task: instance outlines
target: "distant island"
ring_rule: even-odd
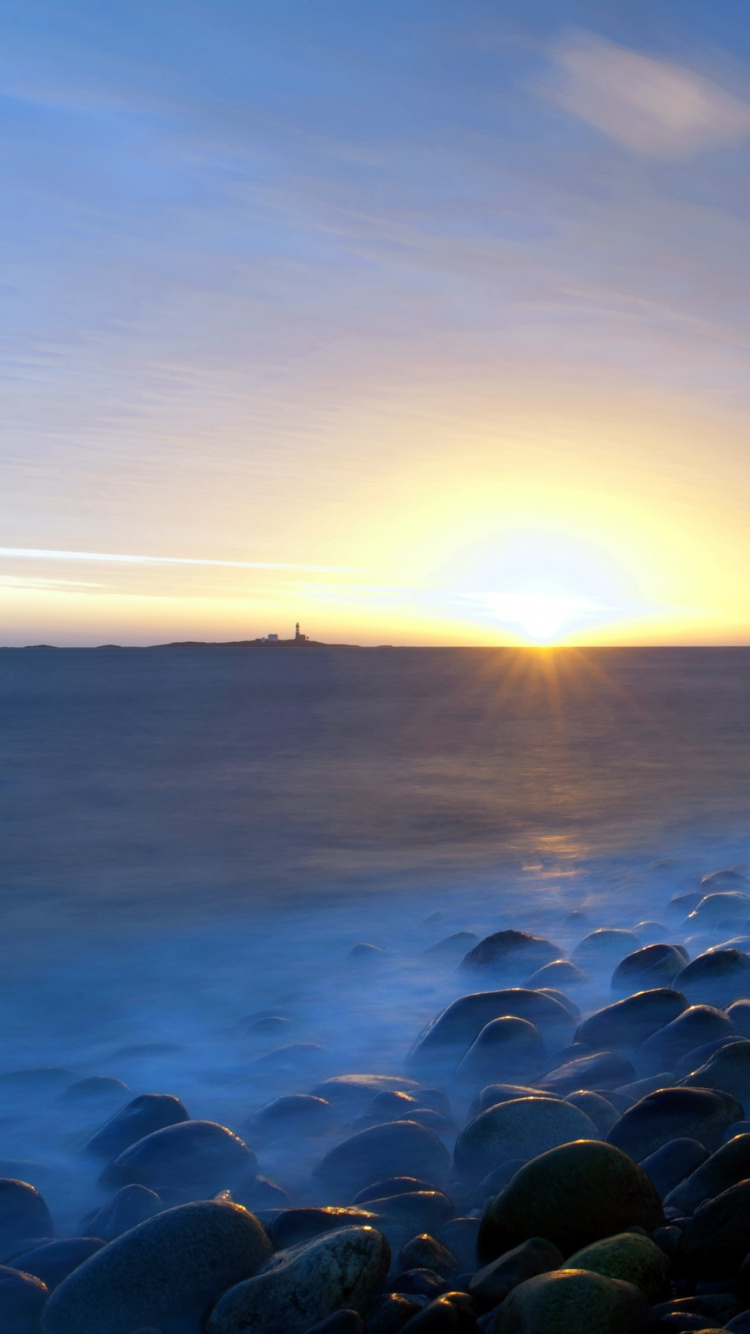
[[[262,648],[266,649],[283,648],[336,648],[359,649],[360,645],[344,643],[329,643],[313,640],[301,632],[299,623],[296,623],[294,637],[284,639],[274,632],[262,637],[236,641],[174,641],[153,645],[127,646],[110,643],[95,646],[97,650],[119,650],[126,651],[134,647],[150,649],[227,648]],[[23,646],[26,650],[43,649],[59,650],[59,646],[43,643]],[[392,645],[381,645],[380,647],[388,648]]]

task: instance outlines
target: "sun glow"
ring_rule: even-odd
[[[486,610],[502,624],[519,630],[529,641],[539,644],[552,644],[573,630],[600,618],[607,610],[594,600],[559,591],[548,591],[537,589],[530,589],[522,591],[480,595],[480,599]]]

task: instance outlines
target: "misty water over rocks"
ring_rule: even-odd
[[[689,916],[709,892],[749,895],[750,652],[739,650],[641,650],[551,654],[478,650],[164,650],[0,652],[4,775],[2,869],[5,889],[0,1076],[0,1176],[28,1180],[43,1193],[60,1237],[86,1235],[84,1220],[130,1178],[158,1192],[162,1183],[142,1168],[113,1174],[85,1148],[105,1120],[143,1093],[180,1098],[190,1119],[225,1125],[250,1145],[267,1188],[243,1183],[233,1196],[271,1220],[277,1207],[350,1204],[366,1181],[340,1166],[319,1174],[326,1155],[355,1132],[393,1119],[395,1104],[373,1106],[377,1085],[346,1096],[323,1080],[355,1073],[381,1074],[416,1100],[404,1104],[456,1159],[456,1167],[425,1169],[467,1215],[503,1184],[503,1164],[534,1155],[480,1150],[476,1169],[464,1130],[483,1086],[542,1084],[557,1098],[596,1088],[618,1115],[649,1089],[629,1085],[659,1074],[638,1041],[593,1038],[569,1051],[579,1019],[649,987],[680,991],[681,965],[724,943],[750,953],[750,898],[723,899]],[[412,1051],[423,1027],[460,996],[527,985],[563,993],[556,1022],[532,1009],[473,1049],[481,1024],[431,1056]],[[685,974],[682,1007],[659,1018],[658,1032],[691,1003],[730,1004],[733,984]],[[469,956],[479,942],[505,930],[528,932],[552,944],[509,955],[506,938]],[[571,1089],[555,1068],[612,1047],[612,1065],[576,1069]],[[655,942],[686,952],[627,965],[613,988],[613,975],[624,958]],[[322,1105],[293,1105],[262,1112],[275,1099],[314,1092]],[[663,1068],[671,1082],[690,1074],[671,1052]],[[410,1239],[381,1206],[392,1246]],[[161,1204],[179,1205],[187,1188],[164,1186]],[[748,1031],[738,1013],[724,1023],[735,1037]],[[585,939],[602,927],[619,934]]]

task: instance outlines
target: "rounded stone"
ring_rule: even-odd
[[[271,1256],[271,1244],[262,1226],[254,1216],[240,1206],[229,1203],[206,1201],[172,1208],[143,1223],[103,1248],[65,1279],[48,1300],[43,1323],[43,1334],[129,1334],[136,1327],[198,1316],[226,1290],[257,1272]]]
[[[353,1193],[374,1181],[392,1174],[421,1177],[428,1176],[438,1185],[445,1177],[450,1163],[450,1154],[434,1131],[410,1121],[397,1121],[379,1124],[360,1131],[332,1148],[315,1169],[314,1176],[328,1188],[340,1193]]]
[[[517,987],[462,996],[450,1004],[425,1027],[414,1044],[408,1058],[410,1069],[415,1073],[444,1068],[452,1069],[457,1059],[468,1050],[487,1023],[505,1016],[514,1016],[535,1024],[545,1039],[553,1043],[568,1041],[572,1026],[570,1014],[565,1006],[544,992]]]
[[[122,1102],[129,1092],[128,1086],[122,1081],[114,1078],[101,1076],[93,1076],[73,1082],[60,1096],[60,1101],[68,1103],[105,1103]]]
[[[131,1145],[154,1131],[189,1120],[189,1114],[180,1100],[172,1095],[160,1094],[144,1094],[137,1097],[116,1112],[96,1133],[87,1143],[86,1152],[110,1160],[118,1156]]]
[[[336,1118],[329,1102],[322,1098],[303,1094],[293,1094],[279,1097],[263,1106],[246,1120],[243,1127],[251,1137],[270,1143],[290,1137],[307,1138],[326,1133],[335,1123]]]
[[[558,1248],[544,1238],[532,1237],[475,1273],[469,1283],[469,1293],[481,1309],[490,1310],[503,1301],[510,1291],[521,1283],[536,1275],[564,1268],[564,1259]]]
[[[641,1075],[657,1074],[663,1070],[674,1070],[681,1058],[697,1047],[709,1042],[734,1035],[735,1028],[729,1017],[721,1010],[709,1005],[694,1005],[687,1008],[673,1020],[660,1028],[644,1041],[635,1053],[634,1062]]]
[[[239,1334],[250,1329],[256,1334],[304,1334],[313,1325],[343,1308],[361,1310],[386,1277],[390,1261],[390,1249],[386,1240],[378,1230],[364,1227],[340,1230],[289,1251],[279,1252],[258,1276],[229,1288],[218,1301],[207,1321],[207,1334]]]
[[[556,1068],[537,1081],[539,1088],[563,1097],[578,1090],[618,1088],[631,1082],[635,1077],[636,1072],[628,1059],[620,1053],[604,1051],[583,1056]]]
[[[414,1269],[430,1269],[441,1277],[446,1279],[458,1273],[459,1265],[456,1256],[433,1236],[425,1232],[411,1238],[401,1249],[396,1262],[396,1267],[399,1273]]]
[[[44,1283],[51,1293],[65,1278],[105,1245],[105,1240],[92,1237],[80,1237],[55,1241],[13,1257],[13,1263],[15,1268],[34,1276]]]
[[[253,1180],[257,1174],[257,1158],[245,1143],[225,1127],[211,1121],[185,1121],[154,1132],[133,1144],[107,1167],[101,1177],[102,1185],[116,1188],[130,1184],[140,1184],[159,1193],[164,1189],[177,1188],[194,1192],[197,1197],[208,1197],[222,1190]]]
[[[414,1095],[419,1089],[419,1084],[411,1079],[400,1077],[365,1073],[334,1076],[321,1081],[310,1090],[310,1095],[326,1101],[336,1112],[346,1119],[350,1119],[362,1114],[367,1110],[374,1096],[381,1091],[401,1091]]]
[[[495,1076],[511,1077],[515,1074],[527,1074],[535,1072],[544,1067],[545,1044],[539,1029],[527,1020],[512,1016],[504,1016],[489,1022],[481,1031],[458,1065],[456,1073],[458,1080],[476,1085],[485,1084]]]
[[[750,913],[750,895],[739,890],[724,889],[706,894],[689,914],[687,920],[691,927],[702,929],[721,923],[739,922],[745,920]]]
[[[685,1214],[691,1214],[706,1200],[714,1197],[740,1181],[750,1178],[750,1134],[739,1134],[722,1145],[706,1160],[697,1165],[691,1174],[684,1176],[667,1197],[665,1203]]]
[[[594,1331],[598,1334],[640,1334],[651,1325],[650,1309],[641,1292],[629,1283],[582,1270],[566,1269],[532,1278],[514,1288],[500,1307],[495,1325],[495,1334],[580,1334],[584,1331]]]
[[[670,1140],[640,1162],[640,1166],[655,1186],[661,1198],[665,1200],[673,1190],[707,1160],[709,1155],[703,1145],[696,1140],[688,1137]]]
[[[566,1095],[565,1101],[576,1107],[587,1115],[597,1129],[599,1136],[604,1137],[620,1115],[611,1102],[603,1095],[588,1089],[580,1089]]]
[[[596,1128],[586,1114],[572,1104],[539,1096],[502,1103],[483,1112],[466,1126],[458,1136],[454,1153],[456,1168],[469,1179],[482,1179],[490,1171],[510,1159],[529,1160],[548,1150],[575,1140],[592,1140],[597,1138]]]
[[[623,1050],[627,1052],[639,1047],[650,1035],[672,1021],[688,1007],[688,1002],[680,992],[670,988],[656,988],[625,998],[599,1010],[581,1023],[576,1031],[575,1040],[586,1043],[594,1050]]]
[[[6,1258],[23,1243],[30,1239],[55,1237],[54,1225],[45,1200],[35,1187],[23,1181],[0,1177],[0,1259]]]
[[[589,979],[585,973],[573,963],[566,959],[557,959],[536,970],[522,985],[530,989],[554,989],[578,986],[588,983]]]
[[[683,951],[672,945],[661,943],[655,943],[644,946],[623,958],[617,966],[612,976],[611,987],[614,992],[627,995],[661,986],[669,986],[677,975],[686,965],[687,959]]]
[[[485,1264],[532,1236],[542,1236],[553,1242],[566,1257],[592,1242],[639,1224],[648,1231],[664,1223],[662,1206],[654,1186],[633,1160],[614,1146],[598,1141],[577,1141],[553,1149],[533,1159],[517,1172],[505,1189],[485,1209],[479,1232],[478,1251],[480,1262]]]
[[[462,958],[478,943],[478,938],[475,933],[467,931],[461,931],[444,938],[427,948],[425,954],[431,957],[455,957]]]
[[[519,978],[560,957],[561,953],[558,947],[543,939],[518,930],[503,930],[484,938],[465,955],[461,967],[466,969],[479,968],[495,971]]]
[[[284,1250],[306,1243],[317,1237],[342,1228],[377,1225],[377,1217],[373,1211],[350,1207],[300,1207],[281,1210],[275,1216],[267,1228],[275,1249]]]
[[[700,1087],[723,1091],[732,1095],[744,1105],[750,1106],[750,1039],[739,1039],[716,1050],[706,1062],[681,1081],[684,1087]]]
[[[426,1191],[432,1190],[432,1186],[428,1183],[417,1178],[408,1176],[387,1177],[379,1181],[370,1183],[359,1191],[352,1199],[352,1205],[360,1205],[374,1199],[390,1198],[399,1194]]]
[[[744,1180],[701,1204],[683,1229],[678,1250],[678,1258],[684,1271],[693,1280],[714,1281],[732,1278],[737,1272],[744,1258],[750,1250],[750,1180]]]
[[[92,1211],[82,1222],[87,1234],[111,1241],[132,1228],[163,1211],[165,1206],[158,1194],[140,1185],[130,1185],[122,1188],[100,1209]]]
[[[675,986],[693,1003],[705,1003],[723,1008],[732,1002],[745,996],[750,988],[750,956],[735,947],[706,952],[696,957],[674,979]]]
[[[663,1145],[676,1138],[694,1138],[710,1152],[720,1144],[727,1126],[742,1118],[742,1107],[732,1095],[705,1088],[691,1088],[671,1087],[652,1092],[633,1105],[624,1113],[607,1134],[607,1142],[621,1149],[635,1160],[640,1161],[652,1154]]]
[[[582,939],[572,952],[571,959],[580,968],[594,970],[598,968],[610,967],[625,956],[640,948],[641,940],[632,932],[617,928],[600,928],[590,933]]]
[[[641,1291],[651,1305],[669,1295],[670,1261],[661,1248],[647,1236],[629,1232],[624,1232],[597,1241],[575,1253],[567,1262],[567,1268],[584,1270],[631,1283]]]
[[[39,1322],[47,1300],[48,1290],[45,1284],[33,1275],[5,1266],[0,1266],[0,1328],[3,1334],[36,1334],[40,1327]]]

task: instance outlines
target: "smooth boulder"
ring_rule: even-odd
[[[549,1072],[537,1081],[539,1088],[563,1097],[578,1090],[615,1089],[629,1083],[635,1079],[636,1073],[629,1060],[618,1052],[597,1052],[570,1061]]]
[[[680,992],[671,988],[658,988],[638,993],[601,1009],[582,1022],[576,1031],[575,1041],[585,1043],[593,1050],[622,1050],[628,1053],[636,1049],[655,1031],[675,1019],[688,1007],[688,1002]]]
[[[661,986],[669,986],[688,961],[687,953],[684,948],[664,943],[653,943],[645,946],[628,955],[619,962],[612,975],[611,988],[614,992],[627,995]]]
[[[497,932],[483,939],[467,952],[461,963],[462,969],[482,969],[500,972],[509,977],[521,977],[560,957],[561,953],[558,947],[543,939],[524,932],[510,929]]]
[[[750,1108],[750,1039],[737,1039],[715,1051],[706,1062],[682,1080],[683,1087],[702,1087],[720,1090],[733,1095],[740,1102]]]
[[[36,1277],[15,1268],[0,1265],[0,1329],[3,1334],[37,1334],[40,1320],[48,1295],[48,1290],[45,1284]]]
[[[130,1184],[140,1184],[158,1193],[162,1190],[176,1188],[192,1193],[194,1198],[204,1198],[251,1181],[257,1176],[257,1158],[245,1143],[225,1127],[211,1121],[186,1121],[154,1132],[133,1144],[105,1169],[101,1178],[102,1185],[116,1188]]]
[[[693,1005],[686,1009],[673,1020],[655,1031],[641,1044],[634,1056],[634,1064],[641,1075],[656,1074],[664,1070],[674,1070],[682,1057],[703,1044],[734,1035],[735,1027],[729,1017],[721,1010],[709,1005]]]
[[[597,1273],[609,1278],[624,1280],[636,1286],[652,1304],[661,1300],[669,1293],[670,1261],[662,1249],[648,1237],[637,1233],[623,1232],[597,1241],[575,1253],[567,1262],[567,1267]]]
[[[642,1293],[631,1284],[582,1270],[567,1269],[531,1278],[514,1289],[500,1306],[494,1329],[496,1334],[584,1334],[642,1334],[651,1324],[650,1309]]]
[[[705,1161],[697,1165],[694,1171],[677,1183],[665,1200],[666,1204],[686,1214],[692,1214],[706,1199],[713,1198],[738,1182],[750,1177],[750,1134],[739,1134],[722,1145]]]
[[[528,1075],[544,1068],[545,1044],[539,1029],[527,1020],[512,1016],[503,1016],[485,1025],[457,1067],[456,1076],[462,1082],[472,1084],[476,1087],[500,1076],[507,1079],[520,1075]]]
[[[90,1138],[85,1151],[95,1156],[110,1160],[115,1158],[131,1145],[154,1131],[189,1120],[189,1114],[183,1103],[171,1094],[141,1094],[119,1110]]]
[[[750,1250],[750,1180],[743,1180],[700,1205],[682,1232],[677,1256],[683,1270],[692,1280],[711,1281],[730,1279],[736,1275],[743,1260]]]
[[[750,989],[750,956],[737,948],[728,948],[708,951],[696,957],[674,978],[674,984],[692,1003],[705,1003],[723,1008],[734,1001],[745,997]]]
[[[705,1088],[669,1087],[652,1092],[627,1109],[607,1134],[607,1142],[621,1149],[636,1161],[641,1161],[675,1138],[694,1138],[710,1152],[718,1147],[728,1126],[743,1118],[742,1106],[729,1094]]]
[[[511,1290],[529,1278],[564,1267],[564,1260],[558,1248],[544,1238],[532,1237],[477,1271],[470,1280],[468,1290],[470,1295],[481,1309],[490,1310],[503,1301]]]
[[[495,1019],[510,1015],[527,1020],[536,1026],[551,1045],[568,1041],[572,1028],[571,1017],[566,1007],[545,992],[517,987],[500,990],[476,993],[460,997],[449,1005],[424,1027],[408,1055],[408,1067],[416,1075],[446,1068],[450,1070],[473,1043],[485,1025]]]
[[[526,1161],[548,1150],[575,1140],[597,1138],[596,1128],[587,1115],[572,1104],[539,1096],[509,1101],[490,1108],[471,1121],[457,1137],[454,1154],[456,1167],[465,1177],[478,1180],[486,1176],[491,1170],[512,1159]]]
[[[45,1200],[35,1187],[24,1181],[7,1178],[0,1178],[0,1260],[7,1258],[14,1250],[18,1251],[22,1244],[30,1239],[55,1237],[54,1225]]]
[[[358,1132],[333,1147],[315,1169],[314,1176],[324,1187],[341,1195],[356,1192],[370,1183],[391,1175],[426,1177],[436,1184],[440,1184],[447,1174],[451,1159],[448,1151],[435,1132],[415,1122],[406,1120],[378,1124]]]

